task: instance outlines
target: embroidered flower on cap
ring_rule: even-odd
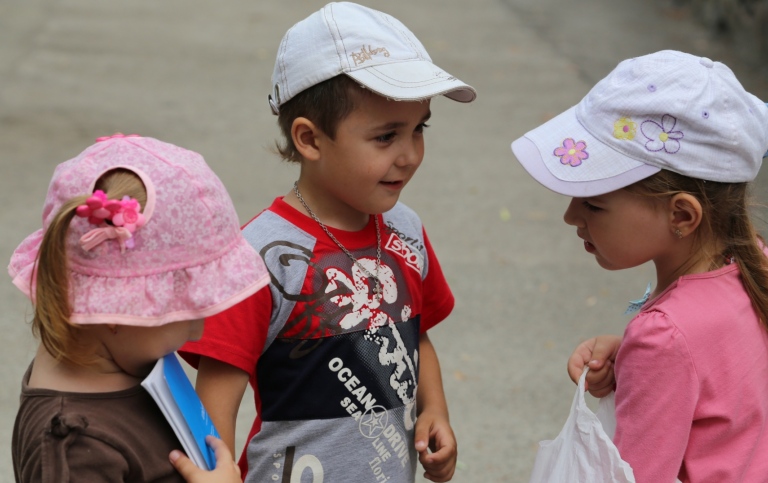
[[[623,140],[631,140],[635,137],[637,128],[637,124],[628,117],[622,117],[614,123],[614,132],[613,134],[615,138]]]
[[[653,152],[665,151],[670,154],[678,152],[680,148],[680,144],[679,140],[685,136],[681,130],[674,131],[677,119],[668,113],[662,116],[661,124],[651,120],[644,121],[641,125],[641,131],[648,140],[645,145],[647,150]]]
[[[553,153],[555,156],[560,157],[560,162],[565,165],[569,165],[573,167],[576,167],[582,164],[582,161],[588,159],[589,155],[586,150],[586,143],[583,141],[574,142],[573,138],[568,138],[563,141],[563,146],[555,149]]]

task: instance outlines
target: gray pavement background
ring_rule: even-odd
[[[437,64],[478,89],[478,101],[466,106],[441,98],[433,100],[425,163],[401,198],[421,215],[458,301],[453,315],[431,332],[440,359],[461,461],[454,482],[526,482],[539,440],[553,438],[563,425],[574,391],[563,367],[575,344],[596,333],[621,333],[628,318],[622,315],[627,300],[638,297],[654,273],[649,265],[621,273],[601,270],[560,218],[568,200],[539,187],[517,165],[508,148],[512,139],[574,104],[622,59],[670,47],[725,60],[751,92],[768,99],[768,83],[740,52],[729,51],[727,39],[716,38],[693,20],[690,10],[665,1],[610,0],[576,1],[562,0],[373,0],[360,2],[395,15],[417,34]],[[0,0],[0,207],[0,258],[6,261],[21,239],[39,227],[43,200],[54,166],[76,155],[99,136],[119,131],[151,136],[201,152],[230,191],[243,222],[290,188],[297,171],[268,152],[278,131],[266,102],[276,47],[287,28],[326,3],[316,0],[206,2],[202,0],[107,2],[92,0]],[[0,482],[11,481],[10,436],[18,400],[19,381],[37,347],[29,331],[30,306],[7,279],[0,284]],[[253,417],[252,396],[247,393],[239,420],[239,445]],[[755,185],[762,199],[768,199],[766,172]]]

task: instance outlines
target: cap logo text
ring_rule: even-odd
[[[370,46],[363,46],[359,52],[352,52],[351,55],[355,65],[356,66],[360,65],[373,58],[374,55],[383,54],[384,57],[389,57],[390,55],[387,49],[383,47],[381,47],[374,49]]]

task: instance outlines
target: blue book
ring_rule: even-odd
[[[153,398],[174,431],[188,457],[200,468],[211,470],[215,468],[215,456],[212,448],[206,444],[205,439],[207,435],[219,436],[208,414],[174,353],[171,353],[158,360],[154,368],[141,384]]]

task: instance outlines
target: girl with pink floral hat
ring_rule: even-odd
[[[44,203],[42,228],[26,238],[12,255],[9,270],[14,282],[34,303],[32,330],[42,342],[22,381],[21,401],[13,430],[12,447],[15,478],[18,482],[87,481],[184,481],[173,465],[179,465],[186,477],[204,478],[194,481],[240,481],[234,464],[219,464],[215,474],[198,474],[176,450],[182,447],[152,398],[140,385],[158,359],[202,335],[203,319],[232,306],[265,286],[269,279],[262,260],[241,235],[237,215],[224,187],[199,154],[150,138],[119,134],[99,139],[94,145],[56,168]],[[232,460],[223,445],[212,443],[222,461]]]

